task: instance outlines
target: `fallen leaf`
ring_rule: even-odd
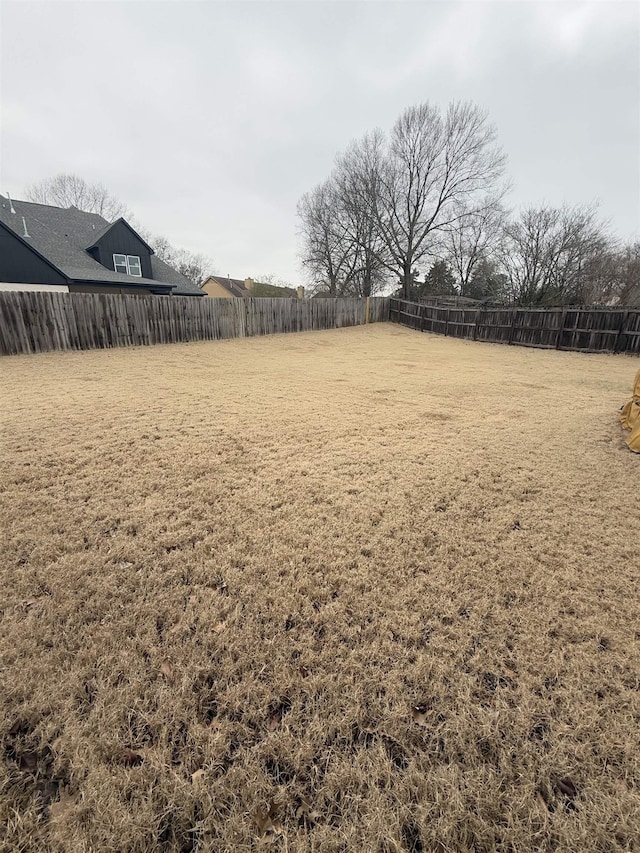
[[[263,837],[271,835],[281,834],[283,830],[282,824],[278,816],[278,810],[276,805],[272,803],[269,808],[269,810],[266,814],[259,810],[255,813],[255,820],[258,830],[260,836]]]
[[[573,799],[577,796],[578,792],[576,788],[571,779],[565,777],[565,778],[556,780],[556,787],[560,793],[571,799]]]
[[[165,678],[168,684],[172,684],[174,680],[174,671],[171,663],[168,659],[164,659],[160,667],[160,671]]]
[[[60,785],[58,780],[54,778],[46,778],[37,785],[36,794],[43,807],[49,807],[54,799],[59,794]]]
[[[414,722],[421,726],[427,726],[427,716],[428,708],[425,704],[420,704],[412,707],[412,715]]]
[[[217,633],[221,633],[225,628],[226,626],[226,622],[220,622],[213,626],[212,630]]]
[[[285,715],[289,713],[292,707],[290,699],[286,696],[277,701],[272,702],[267,710],[268,719],[267,720],[267,727],[270,732],[274,731],[280,726]]]
[[[20,753],[18,761],[20,769],[27,772],[36,773],[38,762],[38,756],[36,752],[28,751]]]
[[[49,819],[55,822],[62,822],[75,805],[75,799],[69,794],[67,789],[63,788],[60,791],[60,796],[58,800],[50,805],[49,812]]]
[[[295,814],[298,821],[309,823],[317,821],[320,816],[319,811],[312,809],[311,804],[303,797],[299,797],[299,804]]]
[[[201,768],[197,770],[191,775],[192,783],[195,783],[204,776],[205,772],[202,768]]]
[[[125,747],[119,751],[119,760],[127,767],[132,767],[139,766],[144,760],[142,755],[129,748]]]
[[[269,717],[267,727],[269,732],[272,732],[279,728],[282,719],[280,714],[275,713]]]
[[[549,811],[548,806],[545,800],[540,791],[536,791],[536,799],[541,809],[546,813]]]
[[[44,605],[46,596],[39,596],[30,599],[24,600],[14,606],[14,610],[17,612],[21,610],[24,612],[33,613],[40,613]]]
[[[311,809],[310,805],[306,799],[301,797],[300,800],[300,804],[296,811],[296,818],[299,818],[303,816],[309,815]]]

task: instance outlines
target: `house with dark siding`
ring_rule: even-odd
[[[204,292],[179,272],[158,258],[153,249],[123,217],[111,223],[98,214],[84,212],[74,207],[66,208],[16,200],[0,195],[0,289],[19,289],[23,285],[80,292],[136,294],[140,295],[205,296]]]

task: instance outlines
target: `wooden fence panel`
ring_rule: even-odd
[[[630,310],[626,312],[621,321],[620,330],[620,335],[617,342],[617,351],[624,352],[631,352],[636,354],[640,354],[640,311],[632,311]]]
[[[605,309],[573,308],[546,309],[542,308],[490,308],[448,307],[417,303],[391,298],[389,306],[389,319],[412,328],[462,338],[524,346],[590,352],[614,352],[640,354],[640,309]]]
[[[74,350],[145,345],[186,341],[223,339],[316,329],[329,329],[389,320],[389,297],[312,299],[278,298],[217,299],[208,297],[145,297],[111,294],[69,293],[38,291],[0,291],[0,354],[34,353],[55,350]]]

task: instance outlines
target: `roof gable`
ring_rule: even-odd
[[[94,235],[94,240],[84,247],[87,251],[96,247],[102,238],[103,238],[115,228],[124,225],[141,243],[145,245],[151,255],[154,255],[154,250],[148,243],[123,217],[120,217],[112,223],[108,223],[98,234]]]
[[[13,238],[22,244],[41,261],[53,271],[59,275],[64,279],[67,280],[67,275],[40,252],[17,231],[0,218],[0,227],[11,234]]]

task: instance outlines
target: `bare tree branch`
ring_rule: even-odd
[[[61,173],[30,186],[26,189],[26,197],[28,201],[68,208],[74,206],[80,210],[101,215],[107,220],[111,222],[127,214],[126,205],[114,196],[101,184],[90,184],[81,177],[74,174]]]

